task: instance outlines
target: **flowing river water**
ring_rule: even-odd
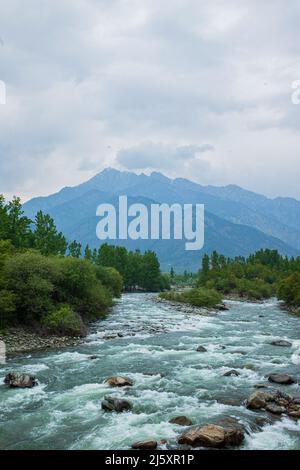
[[[184,313],[169,305],[155,302],[150,294],[126,294],[117,303],[111,314],[104,320],[96,324],[84,343],[76,347],[17,357],[0,366],[0,449],[128,449],[133,442],[147,438],[166,439],[170,447],[177,448],[176,438],[186,429],[168,421],[176,415],[186,415],[196,424],[212,422],[223,417],[235,417],[243,423],[248,431],[242,449],[300,449],[300,422],[287,417],[275,418],[263,411],[255,412],[246,409],[243,402],[257,383],[267,383],[265,375],[275,372],[288,372],[300,378],[300,319],[292,316],[281,310],[275,300],[259,304],[228,301],[229,310],[215,315],[205,316]],[[2,385],[4,377],[10,371],[20,371],[35,374],[40,385],[32,389],[10,389]],[[133,411],[117,414],[101,410],[101,400],[108,394],[129,399],[133,404]],[[118,374],[130,376],[134,381],[134,387],[122,389],[110,388],[103,383],[106,377]],[[271,341],[281,338],[290,341],[293,346],[288,348],[272,346]],[[280,388],[299,398],[300,386],[296,384]],[[223,377],[224,372],[234,368],[241,374],[237,377]],[[262,426],[257,425],[259,417],[268,417],[267,422]],[[204,345],[208,352],[202,353],[195,351],[199,345]],[[90,355],[96,355],[97,359],[91,360]]]

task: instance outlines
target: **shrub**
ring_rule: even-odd
[[[80,316],[73,311],[68,305],[62,305],[56,310],[52,312],[47,314],[42,320],[42,324],[46,329],[55,334],[61,335],[78,336],[84,336],[86,333],[86,329]]]
[[[215,307],[222,302],[222,297],[220,293],[213,289],[201,288],[196,288],[180,293],[174,291],[161,293],[160,297],[166,300],[178,302],[185,303],[195,306],[200,307],[214,308]]]
[[[14,256],[7,259],[5,263],[3,271],[6,279],[7,287],[15,296],[15,303],[18,314],[18,321],[22,323],[27,322],[37,321],[44,315],[51,311],[53,307],[53,297],[55,290],[55,286],[59,278],[59,267],[55,259],[45,257],[37,252],[32,251],[28,251],[24,253],[19,253]]]
[[[296,272],[280,282],[279,285],[277,294],[279,299],[284,301],[287,305],[295,307],[300,307],[300,272]]]
[[[123,279],[121,275],[115,268],[96,265],[96,274],[98,279],[106,288],[110,290],[110,291],[114,297],[120,297],[123,289]]]

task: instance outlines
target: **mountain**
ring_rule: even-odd
[[[24,204],[24,212],[32,219],[38,210],[48,213],[54,218],[59,229],[71,240],[76,239],[84,245],[88,244],[92,247],[99,247],[101,242],[96,238],[96,226],[99,220],[95,215],[97,206],[101,203],[110,203],[117,207],[119,195],[127,195],[129,204],[137,202],[142,203],[149,207],[151,203],[201,203],[205,204],[205,247],[199,252],[184,251],[185,240],[126,240],[119,243],[130,249],[152,249],[157,252],[163,268],[167,270],[172,266],[178,270],[198,270],[203,253],[209,253],[215,249],[227,256],[247,255],[261,248],[270,248],[275,249],[288,256],[298,255],[300,251],[300,201],[288,198],[271,199],[232,185],[224,187],[203,186],[183,178],[171,179],[160,173],[154,172],[150,175],[123,172],[108,168],[87,181],[75,187],[67,187],[52,196],[35,198]]]

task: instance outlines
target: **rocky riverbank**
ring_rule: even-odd
[[[51,348],[58,348],[76,345],[82,341],[83,338],[66,336],[42,335],[38,332],[27,328],[19,327],[9,328],[0,333],[0,340],[5,342],[6,350],[6,357],[12,357],[21,354],[31,352],[45,350]]]

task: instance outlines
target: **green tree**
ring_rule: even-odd
[[[39,250],[42,254],[46,256],[53,255],[65,255],[67,248],[67,242],[65,238],[62,233],[58,231],[55,224],[53,219],[48,215],[43,214],[40,210],[35,217],[34,243],[34,247]]]
[[[75,257],[76,258],[80,258],[81,256],[81,248],[82,248],[81,244],[74,240],[74,241],[69,244],[68,248],[69,256]]]

